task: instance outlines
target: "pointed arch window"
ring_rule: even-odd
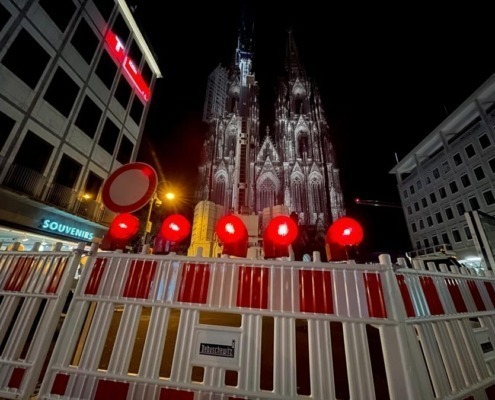
[[[298,137],[297,142],[297,157],[299,158],[303,158],[308,157],[309,153],[309,138],[307,132],[301,132]]]
[[[213,195],[212,197],[215,204],[223,205],[225,200],[226,180],[225,175],[221,175],[217,177],[215,182]]]
[[[276,198],[277,192],[275,183],[270,179],[268,178],[263,181],[259,187],[259,200],[258,198],[259,209],[262,210],[267,207],[271,207],[276,205]]]
[[[311,199],[310,204],[313,204],[314,212],[319,213],[324,212],[324,195],[323,186],[320,177],[314,176],[310,179],[309,186],[310,193]]]
[[[304,198],[304,187],[302,177],[298,176],[292,177],[291,186],[291,197],[293,210],[299,212],[304,212],[305,210],[304,203],[305,205]]]

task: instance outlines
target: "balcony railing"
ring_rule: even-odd
[[[92,199],[87,199],[81,194],[69,187],[56,183],[47,184],[47,178],[38,172],[20,165],[12,164],[2,184],[1,185],[16,192],[24,194],[34,199],[57,207],[95,222],[99,222],[106,224],[113,219],[114,214],[105,209],[104,205],[97,201]]]

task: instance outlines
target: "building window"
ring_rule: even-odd
[[[487,134],[486,133],[482,135],[478,138],[478,140],[482,149],[485,149],[490,146],[491,142]]]
[[[474,173],[476,177],[477,180],[479,181],[485,178],[485,174],[483,168],[481,166],[477,166],[479,167],[474,168]]]
[[[450,240],[448,234],[444,232],[443,234],[442,232],[442,240],[443,244],[450,244]]]
[[[11,14],[1,3],[0,6],[0,31],[3,29],[9,20],[11,16]]]
[[[1,111],[0,112],[0,152],[7,141],[7,140],[16,122],[15,120],[6,114]]]
[[[451,181],[449,184],[449,187],[452,194],[454,194],[458,192],[458,188],[456,183],[455,181]]]
[[[411,195],[413,195],[415,193],[415,189],[413,185],[410,185],[409,190]]]
[[[435,215],[435,216],[437,223],[443,223],[443,218],[440,212],[437,212]]]
[[[489,160],[488,163],[493,174],[494,172],[495,174],[495,158],[493,158]]]
[[[51,57],[26,30],[22,29],[12,43],[2,60],[2,64],[6,67],[18,77],[32,89],[34,89],[39,81]],[[26,61],[26,49],[29,49],[29,62]]]
[[[419,226],[422,231],[424,228],[425,228],[423,219],[420,219],[419,222]]]
[[[423,207],[426,208],[427,206],[427,201],[425,197],[423,197],[422,199],[421,197],[421,202]]]
[[[433,236],[432,237],[432,241],[434,246],[438,246],[439,245],[439,241],[437,236],[435,235]]]
[[[435,168],[432,172],[433,173],[433,177],[436,179],[440,178],[440,173],[438,169],[439,168]]]
[[[139,65],[141,61],[142,57],[142,53],[136,41],[132,39],[132,43],[129,47],[129,55],[130,57],[133,61],[135,65]]]
[[[63,115],[67,118],[69,116],[80,88],[66,72],[60,67],[58,67],[43,97],[48,102]]]
[[[407,199],[408,197],[408,193],[406,189],[405,191],[404,189],[403,194],[404,199]],[[494,160],[495,162],[495,159]],[[495,166],[495,163],[494,164]]]
[[[431,203],[433,204],[437,202],[436,196],[434,192],[431,192],[433,193],[429,193],[431,194],[429,195]]]
[[[462,239],[459,230],[453,228],[452,233],[454,240],[454,242],[458,243],[462,241]]]
[[[477,198],[476,197],[472,197],[468,199],[470,206],[470,207],[472,211],[474,211],[480,209],[480,206]]]
[[[114,96],[122,106],[126,109],[132,92],[131,88],[127,80],[124,76],[125,75],[121,75],[116,89],[115,92]]]
[[[489,206],[495,203],[495,198],[492,190],[488,190],[488,191],[483,192],[483,195],[486,205]]]
[[[428,175],[426,175],[426,179],[425,177],[426,183],[427,185],[431,184],[431,180],[432,181],[430,176]]]
[[[102,110],[97,106],[89,96],[86,96],[79,111],[78,115],[75,122],[75,125],[91,138],[95,138],[95,133],[99,123],[102,114]]]
[[[464,204],[461,202],[456,204],[456,208],[459,216],[464,216],[465,212],[466,212]]]
[[[419,191],[422,187],[422,183],[421,180],[419,180],[416,182],[416,186]]]
[[[91,199],[95,200],[98,196],[101,187],[103,183],[103,179],[102,178],[91,171],[90,170],[86,181],[84,192],[84,194],[89,195]]]
[[[420,241],[416,241],[416,249],[421,249],[421,242]]]
[[[407,210],[409,216],[410,215],[412,214],[412,210],[411,206],[407,206]]]
[[[451,170],[450,165],[448,161],[449,160],[446,160],[442,163],[443,171],[445,174],[447,173]]]
[[[416,223],[413,222],[411,226],[412,227],[412,231],[414,232],[418,232],[417,231]]]
[[[151,69],[147,63],[148,62],[145,62],[142,69],[141,74],[141,75],[149,87],[150,85],[153,74]]]
[[[88,64],[90,64],[96,51],[99,41],[98,39],[86,20],[82,18],[79,23],[71,40],[71,43],[74,47]]]
[[[418,202],[414,202],[414,207],[415,211],[419,211],[420,209]]]
[[[134,147],[131,141],[124,135],[123,135],[116,158],[121,164],[125,164],[129,162],[131,158],[132,152]]]
[[[428,238],[426,238],[425,237],[424,242],[425,249],[427,249],[431,246],[430,245]]]
[[[465,152],[468,158],[472,158],[476,153],[476,152],[473,145],[471,144],[470,144],[465,147]]]
[[[458,166],[462,164],[462,158],[460,154],[461,153],[456,153],[455,155],[454,153],[453,159],[455,166]]]
[[[446,209],[445,207],[445,213],[448,220],[450,220],[454,218],[454,215],[451,207],[447,207]]]
[[[471,183],[468,175],[466,174],[465,174],[461,176],[461,181],[464,188],[465,188],[471,185]]]
[[[447,197],[447,195],[445,187],[440,187],[439,190],[439,194],[441,199],[443,199]]]
[[[44,9],[47,14],[62,32],[64,32],[76,10],[76,6],[74,5],[73,1],[59,1],[61,2],[50,0],[39,0],[39,5]]]
[[[82,167],[82,165],[64,153],[60,161],[54,180],[54,182],[58,184],[73,189],[79,177]]]
[[[115,5],[115,4],[114,0],[99,0],[94,2],[94,3],[101,14],[105,20],[108,20]]]
[[[40,173],[43,174],[47,165],[55,146],[53,146],[31,131],[28,131],[15,157],[14,164],[20,165]]]
[[[98,144],[110,154],[113,154],[120,130],[109,118],[107,118],[103,127],[100,138]]]
[[[112,31],[118,36],[122,43],[126,43],[129,37],[130,31],[124,19],[121,14],[118,14],[118,15],[112,27]]]
[[[427,216],[427,224],[429,227],[433,226],[433,220],[431,216]]]
[[[112,85],[117,71],[117,67],[116,65],[108,53],[104,51],[101,55],[97,67],[95,71],[96,75],[98,76],[108,89],[110,89]]]
[[[472,240],[472,236],[471,231],[467,225],[465,227],[464,225],[464,230],[466,237],[468,240]]]
[[[131,107],[130,114],[131,117],[139,126],[141,119],[144,109],[144,106],[140,99],[139,100],[139,96],[134,96],[134,99]]]

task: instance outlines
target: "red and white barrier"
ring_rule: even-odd
[[[38,395],[38,399],[222,399],[367,399],[440,399],[487,400],[495,398],[495,279],[454,272],[441,272],[393,267],[388,256],[380,256],[380,264],[331,263],[144,255],[101,252],[89,257],[60,331]],[[81,256],[81,249],[72,253],[0,252],[0,398],[28,399],[33,393],[59,320],[60,314]]]
[[[394,271],[388,257],[381,257],[382,264],[343,264],[233,259],[222,259],[99,253],[86,269],[77,288],[39,393],[39,399],[189,399],[357,399],[458,399],[489,400],[494,391],[492,362],[483,349],[471,320],[476,319],[484,331],[484,340],[494,344],[494,279],[423,271],[405,270]],[[224,322],[232,319],[239,323]]]
[[[80,259],[80,250],[73,254],[66,252],[0,252],[0,397],[7,399],[28,399],[34,391],[48,351]]]

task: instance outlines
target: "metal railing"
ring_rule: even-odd
[[[105,209],[104,205],[98,201],[84,198],[81,193],[67,186],[56,183],[57,182],[48,183],[46,177],[39,172],[18,164],[12,164],[9,169],[3,181],[0,185],[13,191],[27,195],[32,198],[41,202],[55,206],[69,212],[83,217],[95,222],[101,222],[105,223],[112,220],[114,213],[109,216]]]

